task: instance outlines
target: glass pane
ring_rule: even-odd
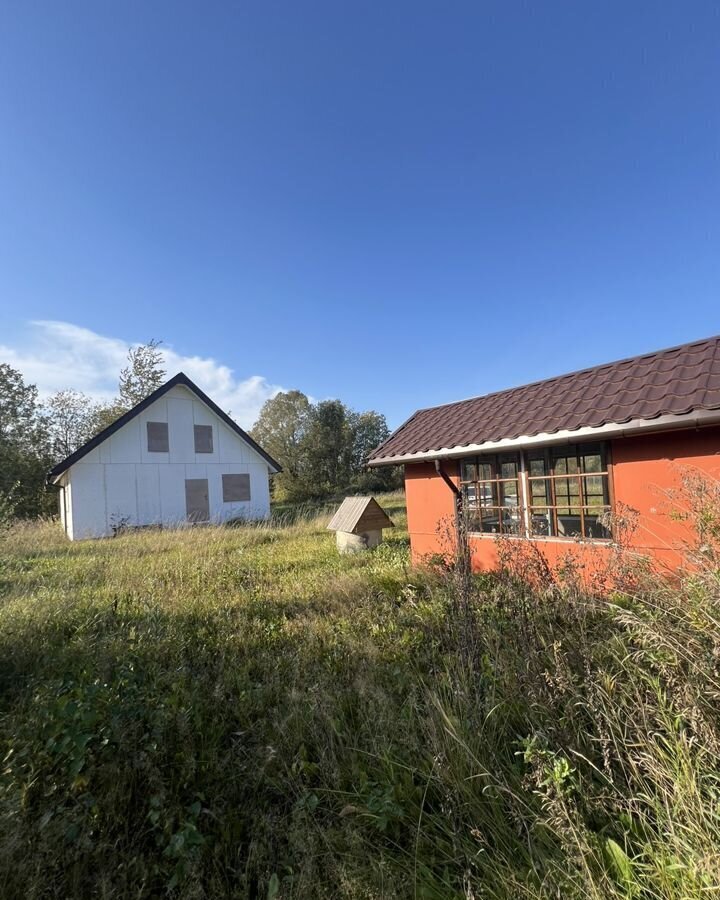
[[[545,461],[544,457],[538,457],[529,457],[528,461],[529,467],[529,472],[530,476],[541,476],[546,474]]]
[[[602,495],[600,496],[590,496],[585,498],[585,504],[592,507],[600,507],[605,505],[605,499]]]
[[[600,452],[596,452],[588,453],[584,453],[582,457],[582,470],[585,472],[599,472],[603,471],[602,466],[602,460]]]
[[[477,485],[474,483],[463,485],[463,492],[466,508],[473,509],[477,507]]]
[[[497,534],[501,532],[500,515],[501,511],[496,508],[488,508],[482,510],[481,532],[486,533]]]
[[[479,504],[484,507],[496,506],[497,502],[495,498],[495,490],[497,486],[495,482],[481,482],[478,484],[479,496]]]
[[[521,526],[521,518],[519,509],[509,509],[495,507],[482,509],[481,514],[482,519],[481,524],[481,529],[483,533],[494,534],[519,534]]]
[[[479,513],[469,513],[467,519],[467,528],[468,532],[473,533],[479,533],[481,530],[481,524],[480,520]]]
[[[550,509],[536,508],[531,511],[531,534],[539,536],[552,536],[554,533],[552,526],[552,517]]]
[[[493,466],[492,466],[491,462],[483,461],[479,461],[478,466],[478,476],[480,480],[488,480],[494,478]]]
[[[580,503],[580,490],[578,478],[560,478],[555,480],[555,486],[556,504],[559,505],[563,504],[568,506],[575,505]]]
[[[516,535],[521,533],[522,527],[522,519],[519,508],[512,509],[507,509],[503,510],[502,527],[504,533]]]
[[[585,535],[587,538],[604,539],[611,539],[611,533],[608,527],[607,518],[609,508],[606,507],[601,509],[595,507],[591,509],[585,508]]]
[[[508,481],[506,482],[500,482],[499,487],[500,505],[507,507],[518,507],[518,481]]]
[[[477,477],[477,468],[474,461],[463,461],[461,472],[461,481],[474,481]]]
[[[603,505],[605,502],[605,486],[606,476],[592,475],[583,479],[584,483],[585,502],[589,505]]]
[[[547,505],[550,501],[551,494],[550,489],[550,484],[549,480],[529,480],[531,505]]]
[[[571,507],[567,508],[559,508],[557,511],[557,521],[558,535],[564,537],[576,537],[581,536],[581,513],[579,507]]]
[[[578,462],[575,450],[574,448],[561,447],[552,450],[554,474],[560,475],[567,474],[575,474],[578,470]]]
[[[517,478],[518,464],[516,458],[508,459],[501,459],[500,470],[500,478]]]

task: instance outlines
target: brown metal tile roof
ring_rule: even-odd
[[[471,399],[417,411],[369,456],[369,461],[408,454],[429,453],[443,449],[576,429],[626,423],[634,419],[651,419],[670,414],[685,414],[698,410],[720,409],[720,336],[615,362]]]

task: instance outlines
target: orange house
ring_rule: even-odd
[[[617,537],[617,517],[631,509],[634,528],[628,539],[631,549],[672,569],[678,566],[691,535],[678,494],[685,474],[694,472],[720,479],[720,338],[716,337],[490,394],[416,412],[370,455],[369,466],[404,465],[409,530],[414,561],[447,551],[461,510],[468,531],[474,569],[492,568],[497,560],[497,535],[533,540],[551,565],[571,553],[609,551]]]

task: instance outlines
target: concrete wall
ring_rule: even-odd
[[[632,538],[632,548],[641,554],[651,556],[670,569],[677,567],[683,559],[683,548],[692,537],[689,525],[678,517],[678,499],[672,495],[680,488],[683,471],[694,470],[720,479],[720,428],[713,427],[624,438],[611,441],[612,483],[616,508],[622,503],[638,512],[637,528]],[[447,554],[453,551],[454,494],[435,470],[434,464],[420,463],[406,466],[405,475],[408,521],[413,559],[417,563],[434,554]],[[536,538],[533,542],[540,548],[550,564],[554,565],[569,553],[590,558],[609,551],[608,544],[576,541],[558,538]],[[491,535],[472,537],[470,541],[475,570],[492,569],[497,563],[496,539]],[[459,487],[458,462],[451,460],[443,463],[444,470]]]
[[[254,519],[267,517],[270,511],[268,469],[266,461],[184,386],[176,386],[75,464],[66,475],[68,520],[66,531],[72,540],[112,534],[113,524],[144,525],[162,524],[168,526],[186,524],[185,478],[208,478],[211,521],[219,522],[239,517]],[[222,474],[246,474],[250,476],[251,501],[226,503],[222,499]],[[169,449],[168,453],[152,453],[147,450],[147,421],[168,423]],[[213,453],[194,453],[194,424],[212,425],[213,431]]]
[[[349,553],[360,552],[377,547],[382,541],[382,530],[371,530],[373,531],[364,532],[357,534],[349,532],[340,531],[336,532],[336,542],[339,552],[344,553]]]

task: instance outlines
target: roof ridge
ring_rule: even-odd
[[[370,459],[398,457],[409,454],[419,456],[443,448],[485,443],[565,430],[571,432],[582,428],[629,421],[634,418],[650,420],[659,416],[685,414],[691,409],[720,410],[720,334],[709,337],[597,365],[485,394],[417,410],[370,455]]]
[[[49,483],[101,444],[175,386],[181,385],[189,390],[240,437],[247,444],[264,458],[268,464],[278,472],[282,472],[282,467],[233,419],[223,410],[182,371],[169,379],[66,457],[50,469],[46,479]]]
[[[561,374],[490,392],[471,396],[455,401],[417,409],[395,432],[399,431],[413,418],[421,413],[438,410],[493,397],[524,389],[590,373],[632,362],[637,362],[647,359],[705,344],[710,345],[713,341],[720,346],[720,334],[705,338],[649,352],[623,358],[575,370]]]

